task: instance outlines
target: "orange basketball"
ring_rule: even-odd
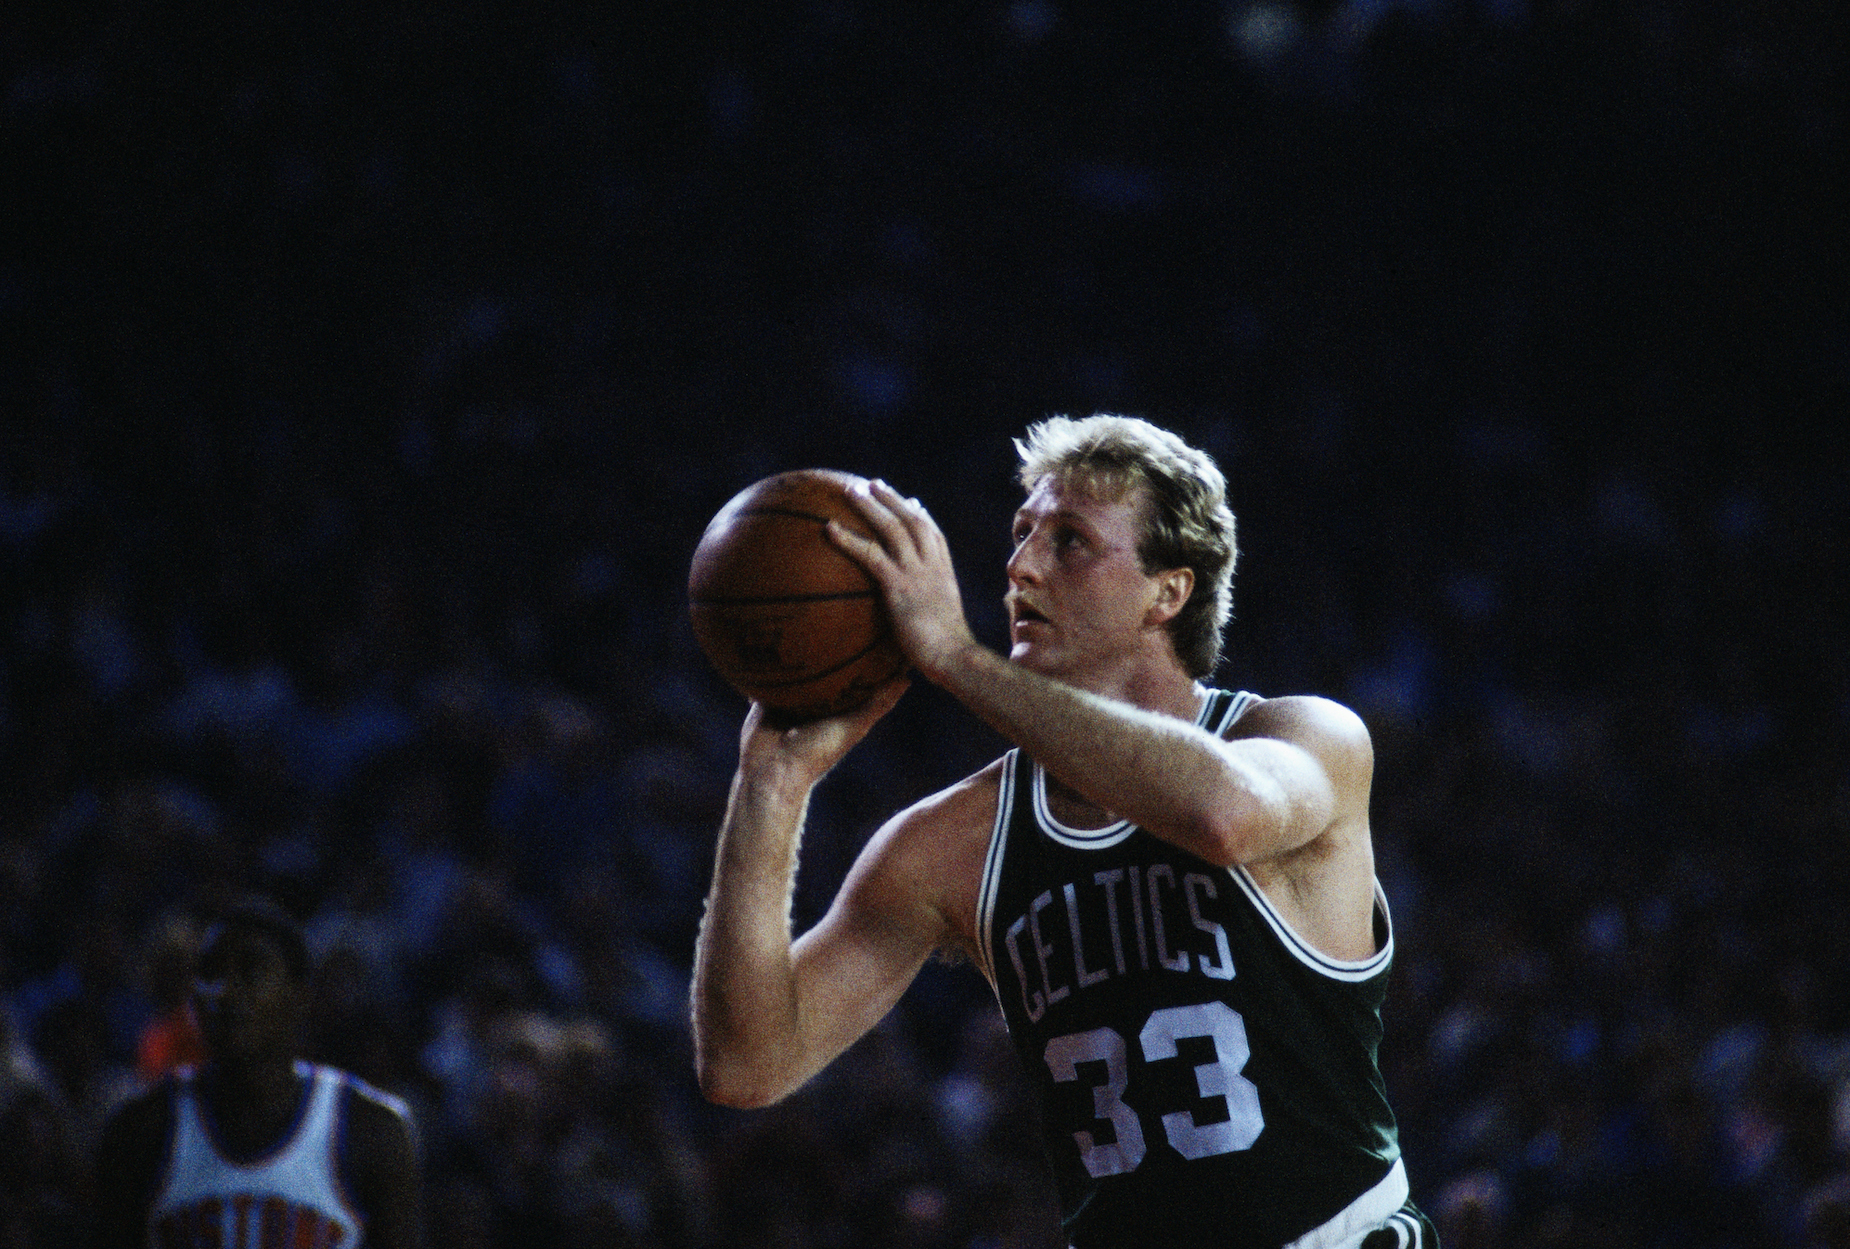
[[[891,631],[881,592],[862,567],[828,541],[823,525],[834,518],[865,534],[867,527],[845,493],[860,477],[834,470],[810,469],[782,473],[758,481],[735,496],[712,518],[692,558],[689,577],[689,600],[694,635],[717,671],[742,694],[794,721],[851,711],[907,666]]]

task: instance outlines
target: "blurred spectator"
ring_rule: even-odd
[[[88,1170],[86,1146],[73,1131],[65,1101],[19,1037],[8,1012],[0,1008],[0,1245],[34,1247],[70,1243],[70,1238],[84,1227],[90,1194],[82,1179]]]
[[[184,915],[174,914],[158,922],[149,936],[143,960],[143,973],[153,1014],[141,1031],[135,1050],[134,1074],[142,1084],[154,1083],[178,1067],[196,1065],[204,1056],[203,1043],[191,1002],[192,977],[199,936],[197,925]]]

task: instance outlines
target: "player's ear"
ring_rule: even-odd
[[[1156,575],[1155,593],[1146,617],[1149,624],[1156,625],[1166,625],[1180,612],[1192,593],[1195,572],[1189,568],[1183,567],[1166,570]]]

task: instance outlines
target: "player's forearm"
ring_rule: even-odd
[[[798,1019],[792,955],[791,912],[800,832],[807,802],[808,786],[789,774],[742,771],[735,779],[718,842],[712,882],[697,944],[692,994],[692,1018],[698,1076],[708,1098],[727,1104],[760,1104],[781,1095],[776,1065],[791,1050]]]
[[[1211,861],[1225,863],[1243,861],[1278,836],[1279,824],[1291,814],[1285,791],[1266,767],[1186,721],[1087,692],[1020,667],[984,647],[975,646],[940,671],[938,682],[976,714],[1043,765],[1049,773],[1097,805]]]

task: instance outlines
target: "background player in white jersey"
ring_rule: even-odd
[[[986,769],[890,818],[867,843],[822,921],[793,942],[789,909],[808,794],[902,694],[897,680],[857,713],[797,726],[771,724],[757,705],[747,715],[696,958],[693,1011],[699,1080],[711,1099],[736,1106],[764,1106],[796,1089],[884,1017],[934,950],[961,950],[989,974],[1037,1089],[1069,1238],[1081,1249],[1144,1244],[1153,1228],[1183,1247],[1431,1245],[1431,1227],[1411,1204],[1374,1053],[1392,935],[1375,875],[1368,816],[1373,751],[1355,714],[1321,697],[1253,698],[1208,689],[1229,607],[1235,532],[1221,474],[1206,455],[1141,420],[1106,416],[1042,422],[1020,444],[1026,500],[1016,514],[1007,571],[1010,648],[1006,659],[972,637],[944,537],[921,504],[876,481],[855,496],[874,537],[831,526],[831,537],[878,580],[910,663],[1019,747]]]
[[[309,961],[301,933],[287,913],[268,900],[249,899],[233,907],[209,930],[199,956],[194,995],[208,1056],[197,1072],[186,1068],[112,1115],[97,1151],[98,1249],[191,1249],[195,1246],[248,1249],[276,1244],[321,1249],[409,1249],[420,1244],[419,1171],[410,1117],[403,1103],[334,1068],[301,1062],[299,1036],[308,1006]]]

